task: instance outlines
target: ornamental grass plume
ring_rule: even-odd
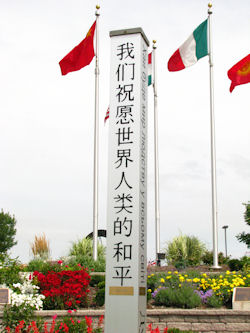
[[[49,242],[46,238],[44,232],[42,236],[39,236],[35,235],[35,237],[34,241],[31,245],[31,249],[34,257],[38,256],[43,259],[46,260],[49,258],[50,253],[50,249]]]

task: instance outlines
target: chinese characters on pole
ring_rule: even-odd
[[[106,293],[105,304],[105,333],[146,333],[146,280],[147,268],[146,245],[147,177],[147,89],[148,41],[141,28],[111,32],[111,69],[110,92],[110,106],[108,195],[107,232]]]

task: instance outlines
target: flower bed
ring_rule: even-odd
[[[33,273],[33,280],[40,288],[40,292],[45,298],[43,308],[46,309],[74,309],[87,306],[87,295],[89,292],[88,288],[90,280],[90,276],[85,268],[79,266],[80,269],[76,271],[64,270],[59,272],[51,271],[45,274],[38,272],[37,271]]]
[[[185,308],[200,307],[198,306],[207,307],[220,307],[222,306],[231,307],[232,292],[235,287],[246,287],[250,285],[250,273],[233,272],[227,271],[219,275],[215,274],[208,275],[207,273],[200,274],[196,272],[191,272],[184,274],[182,274],[177,271],[169,271],[166,273],[153,274],[148,275],[148,297],[153,305],[170,306]]]

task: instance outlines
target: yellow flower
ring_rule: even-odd
[[[179,288],[180,287],[183,285],[179,284]]]
[[[200,279],[198,278],[194,278],[193,281],[194,282],[196,283],[200,281]]]
[[[167,276],[166,279],[171,279],[172,276]]]
[[[174,271],[174,274],[178,274],[178,271]]]
[[[171,274],[173,272],[169,271],[168,270],[168,274]]]
[[[151,293],[153,291],[150,289],[146,290]]]
[[[164,283],[165,281],[162,277],[160,281],[162,283]]]
[[[226,273],[228,275],[230,275],[230,271],[227,270]]]

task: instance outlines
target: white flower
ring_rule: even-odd
[[[32,284],[32,280],[30,280],[30,273],[23,273],[21,276],[23,283],[19,283],[13,284],[13,287],[19,290],[15,291],[14,291],[10,289],[10,303],[13,305],[19,306],[23,304],[26,304],[38,310],[42,309],[43,305],[43,300],[46,296],[38,294],[39,287]]]

